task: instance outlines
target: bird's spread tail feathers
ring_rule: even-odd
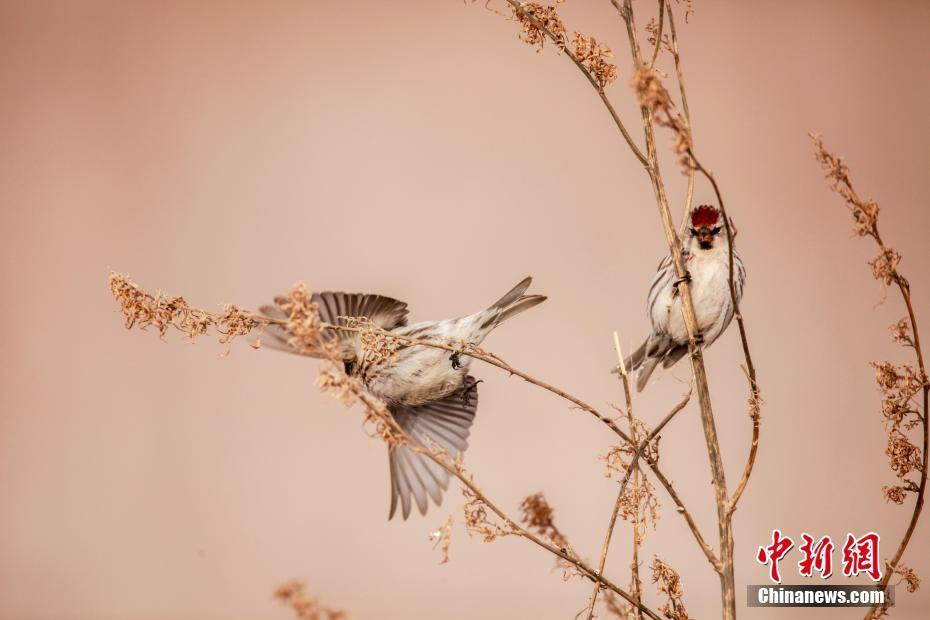
[[[489,315],[482,327],[489,330],[496,327],[508,319],[533,307],[545,301],[548,297],[541,295],[524,295],[532,281],[532,277],[527,277],[487,309]]]

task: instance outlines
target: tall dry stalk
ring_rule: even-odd
[[[886,454],[899,481],[895,486],[884,487],[883,492],[887,500],[899,505],[905,502],[909,494],[915,494],[916,498],[907,529],[893,556],[886,561],[884,575],[879,585],[884,590],[896,574],[905,583],[909,592],[917,591],[920,581],[915,572],[900,562],[912,537],[923,509],[928,470],[928,397],[930,389],[909,282],[898,269],[902,256],[885,243],[878,229],[879,206],[875,201],[862,199],[853,186],[849,170],[842,158],[828,151],[819,135],[811,134],[814,145],[814,155],[824,170],[833,190],[843,198],[855,221],[855,235],[872,238],[879,250],[878,256],[870,262],[874,277],[887,286],[896,285],[908,315],[890,327],[893,342],[912,349],[917,367],[909,364],[897,365],[890,362],[872,363],[882,397],[882,412],[888,435]],[[887,615],[888,603],[871,607],[864,618],[868,620]],[[912,444],[908,435],[917,427],[921,429],[922,449]],[[915,398],[918,394],[922,394],[919,406]],[[914,481],[911,472],[916,472],[918,479]]]

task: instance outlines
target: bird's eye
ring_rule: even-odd
[[[718,227],[713,228],[711,231],[712,234],[715,235],[719,234],[721,230],[721,227],[718,226]]]
[[[351,376],[353,369],[354,371],[355,363],[354,361],[345,361],[344,364],[344,373]]]
[[[693,227],[689,229],[692,236],[697,236],[698,232],[695,228],[693,228]]]

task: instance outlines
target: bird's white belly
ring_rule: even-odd
[[[471,358],[461,355],[459,368],[454,368],[448,351],[424,347],[414,347],[401,351],[393,365],[386,365],[372,373],[367,382],[368,389],[378,397],[388,402],[416,406],[437,400],[449,395],[461,386]]]
[[[698,255],[692,257],[688,264],[691,280],[690,289],[698,330],[708,340],[714,339],[718,334],[709,332],[718,326],[718,322],[726,301],[729,297],[729,278],[727,262],[706,258]],[[681,295],[676,295],[670,309],[668,332],[674,341],[680,344],[687,343],[688,337],[682,309]]]

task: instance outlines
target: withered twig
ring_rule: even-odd
[[[597,92],[602,102],[633,153],[642,164],[646,166],[646,158],[629,133],[612,104],[607,97],[602,87],[591,73],[570,50],[562,47],[561,52],[579,69]],[[541,22],[533,15],[525,10],[522,4],[516,0],[507,0],[515,12],[526,19],[542,32],[555,44],[559,46],[559,39]]]

